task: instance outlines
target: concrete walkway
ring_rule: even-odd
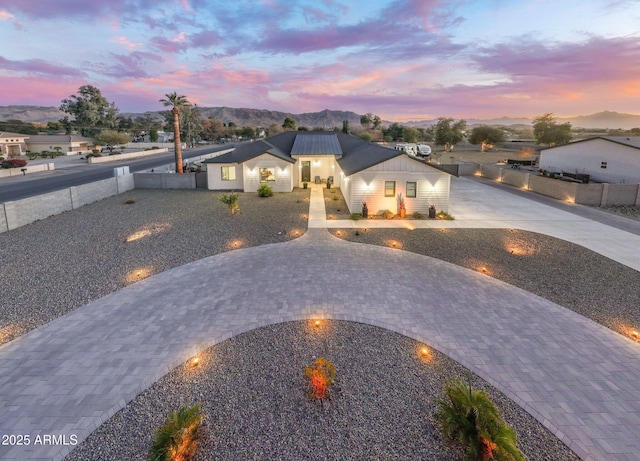
[[[479,273],[424,256],[381,247],[347,242],[334,238],[325,229],[313,228],[298,240],[228,252],[161,273],[84,306],[0,348],[0,434],[31,435],[31,446],[0,446],[0,460],[60,459],[74,447],[69,445],[34,445],[37,434],[83,438],[147,387],[195,353],[234,335],[276,322],[317,317],[361,321],[393,330],[429,344],[471,369],[520,404],[585,460],[635,460],[640,450],[640,345],[565,308]],[[562,234],[581,224],[550,209],[538,208],[532,219],[503,218]],[[462,195],[469,186],[469,199],[488,192],[480,184],[455,181],[453,213],[462,222],[466,220]],[[321,221],[322,189],[312,189],[310,224]],[[479,214],[476,223],[492,224]]]

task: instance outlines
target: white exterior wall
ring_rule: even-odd
[[[586,141],[573,143],[549,149],[545,149],[541,151],[539,167],[547,171],[587,174],[595,181],[613,183],[640,183],[640,149],[635,148],[602,139],[595,139]],[[607,162],[607,169],[601,168],[601,162]]]
[[[398,204],[397,195],[401,193],[405,200],[405,206],[408,215],[414,212],[427,214],[430,205],[435,205],[438,211],[448,211],[449,203],[450,175],[413,160],[404,155],[387,161],[342,179],[342,191],[349,208],[352,213],[361,211],[363,202],[366,202],[370,214],[377,214],[387,210],[398,213]],[[396,181],[395,197],[384,197],[384,191],[385,181]],[[406,198],[406,183],[409,181],[417,183],[416,198]]]
[[[244,190],[243,175],[244,170],[243,165],[235,163],[226,163],[222,164],[210,163],[207,166],[207,188],[210,190]],[[235,166],[236,178],[235,180],[222,180],[222,173],[221,171],[223,166],[228,167]]]
[[[324,184],[329,176],[334,176],[334,185],[336,185],[337,187],[338,179],[336,171],[339,171],[339,167],[336,162],[334,155],[313,155],[301,155],[296,157],[296,171],[294,175],[294,184],[297,184],[297,187],[302,187],[302,161],[310,161],[310,182],[313,183],[316,175],[320,177]]]
[[[275,170],[276,181],[266,183],[273,188],[274,192],[291,192],[293,189],[293,169],[295,165],[268,154],[261,155],[243,163],[243,190],[246,192],[255,192],[260,186],[260,181],[259,168],[271,168]]]

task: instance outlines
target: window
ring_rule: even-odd
[[[221,169],[221,177],[223,181],[231,181],[236,180],[236,175],[235,166],[222,166]]]
[[[601,162],[601,167],[602,169],[606,169],[607,167],[607,162]]]
[[[261,168],[259,169],[260,177],[260,181],[263,182],[269,182],[274,181],[276,180],[275,175],[275,168]]]
[[[416,197],[417,183],[415,182],[407,182],[406,185],[406,197],[409,198],[414,198]]]
[[[384,196],[387,197],[394,197],[395,195],[395,181],[385,181],[385,185]]]

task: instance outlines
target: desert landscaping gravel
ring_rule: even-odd
[[[264,446],[263,459],[301,459],[294,453],[308,453],[307,459],[380,459],[374,451],[356,451],[383,431],[373,417],[376,405],[399,389],[416,388],[399,394],[400,400],[386,405],[385,415],[398,405],[406,419],[416,418],[404,428],[393,419],[388,419],[388,440],[374,446],[399,452],[391,459],[454,459],[451,449],[441,443],[431,420],[435,395],[441,396],[443,383],[466,372],[458,364],[436,353],[435,366],[416,368],[415,344],[409,339],[390,332],[347,322],[331,322],[332,339],[313,345],[302,327],[295,322],[249,332],[213,347],[195,374],[185,366],[177,368],[112,418],[67,459],[144,459],[154,430],[169,411],[189,402],[204,402],[208,455],[202,454],[200,459],[254,459],[250,451],[234,458],[236,446],[248,451]],[[232,216],[218,198],[222,194],[205,191],[173,191],[135,190],[0,235],[0,264],[3,270],[3,288],[0,292],[0,343],[6,342],[84,304],[133,283],[141,268],[152,275],[202,258],[238,248],[291,240],[306,231],[310,191],[299,189],[262,200],[254,193],[240,193],[240,213]],[[362,243],[385,245],[434,257],[476,270],[539,295],[620,332],[626,325],[640,325],[640,294],[633,287],[640,286],[640,273],[577,245],[530,232],[501,229],[452,229],[446,230],[366,229],[366,220],[359,229],[331,229],[333,235]],[[511,401],[490,390],[509,422],[517,429],[523,449],[530,459],[576,459],[557,439]],[[326,354],[339,368],[338,386],[342,389],[324,412],[305,397],[303,368],[318,354]],[[341,196],[325,190],[327,213],[344,220],[349,214]],[[417,458],[401,448],[438,451]],[[374,380],[348,376],[369,373],[387,378]],[[282,444],[284,457],[270,458]],[[476,385],[490,389],[485,383],[474,377]]]

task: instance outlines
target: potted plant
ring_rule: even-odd
[[[406,211],[404,199],[401,193],[399,195],[398,193],[399,210],[399,214],[400,218],[406,218]]]
[[[436,209],[435,205],[432,204],[429,208],[429,218],[434,219],[436,218]]]

